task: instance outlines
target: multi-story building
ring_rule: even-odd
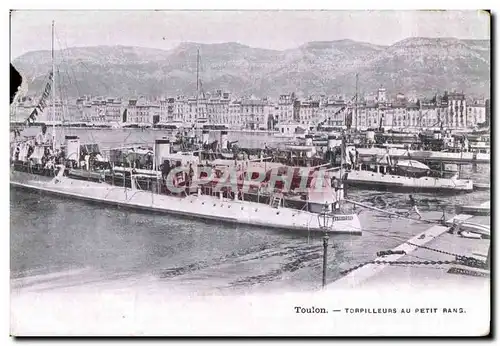
[[[296,106],[296,98],[294,93],[288,94],[280,95],[278,102],[278,107],[276,116],[279,123],[284,123],[298,118],[298,114],[296,114],[298,110]]]
[[[138,100],[136,99],[130,99],[128,102],[126,110],[126,117],[125,121],[126,123],[135,124],[137,123],[137,104]]]
[[[42,114],[38,114],[37,121],[44,122],[63,122],[65,118],[65,108],[67,108],[67,104],[65,104],[60,100],[55,100],[54,107],[52,103],[47,102],[45,107],[42,112]],[[30,107],[22,107],[29,111],[27,113],[28,115],[36,108],[37,102]],[[53,107],[55,109],[54,114],[52,110]]]
[[[200,109],[200,105],[199,101],[195,98],[188,98],[187,100],[186,111],[184,114],[184,122],[189,123],[193,123],[197,122],[198,116],[198,112]]]
[[[332,100],[328,100],[324,103],[322,108],[320,111],[321,115],[320,118],[327,120],[327,124],[331,126],[345,126],[345,118],[348,111],[346,101],[342,99],[334,99]]]
[[[135,123],[139,124],[140,125],[146,125],[151,124],[153,123],[152,118],[151,107],[148,101],[145,98],[141,98],[137,101],[136,106],[136,119]]]
[[[172,98],[164,98],[160,100],[159,105],[159,123],[164,124],[175,122],[175,98],[170,97]]]
[[[358,103],[357,111],[353,118],[353,126],[358,129],[375,128],[382,127],[386,129],[414,129],[416,130],[424,128],[433,129],[438,129],[442,127],[452,129],[472,127],[481,122],[486,121],[486,108],[484,102],[473,102],[467,106],[464,94],[458,93],[446,93],[442,96],[437,96],[430,100],[409,100],[402,94],[398,94],[394,100],[390,101],[387,96],[384,88],[378,89],[377,96],[365,97],[363,102]],[[342,119],[337,119],[336,125],[342,123]]]
[[[107,98],[105,102],[105,121],[108,123],[121,123],[122,121],[122,116],[123,110],[122,103],[121,99],[109,98]]]
[[[387,106],[385,116],[384,122],[382,126],[385,128],[403,128],[407,124],[409,119],[414,117],[410,117],[410,114],[415,115],[412,113],[410,113],[406,103],[405,100],[399,99]]]
[[[320,113],[319,111],[320,101],[306,100],[308,101],[299,101],[297,105],[298,111],[298,116],[296,120],[301,124],[309,126],[318,122],[318,117]]]
[[[91,115],[91,119],[90,119],[92,123],[101,123],[105,122],[106,108],[106,101],[104,100],[100,97],[99,97],[92,100],[91,105],[92,112]]]
[[[252,99],[250,100],[242,100],[241,105],[241,117],[245,128],[253,130],[263,129],[267,129],[268,117],[270,108],[268,104],[267,100],[259,99]]]
[[[228,106],[229,110],[228,123],[229,127],[233,128],[240,129],[244,126],[244,121],[242,115],[242,105],[241,101],[237,100],[231,102]]]
[[[419,112],[420,116],[418,120],[413,127],[422,128],[435,129],[440,128],[441,118],[446,112],[446,107],[442,107],[434,100],[428,101],[422,100],[417,103],[419,107]]]
[[[223,94],[221,90],[217,90],[215,95],[210,95],[210,97],[205,100],[208,122],[212,124],[227,124],[229,120],[229,110],[230,94],[226,92]]]
[[[473,127],[479,124],[482,124],[486,122],[486,102],[482,100],[477,100],[467,105],[467,126],[469,127]]]
[[[151,125],[158,124],[160,121],[160,102],[155,100],[153,101],[148,102],[148,108],[147,112],[148,118],[148,124],[153,124]]]
[[[443,97],[443,101],[447,102],[447,111],[445,114],[445,120],[443,125],[448,128],[463,128],[467,127],[467,112],[465,95],[462,93],[445,93]]]
[[[186,121],[186,119],[188,112],[188,106],[187,99],[183,96],[177,96],[173,104],[173,122],[181,123]]]
[[[268,107],[269,113],[267,119],[267,130],[272,131],[274,131],[277,124],[277,119],[278,107],[274,104],[269,104]]]

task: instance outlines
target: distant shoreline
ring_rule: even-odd
[[[56,124],[55,127],[58,128],[83,129],[98,129],[121,130],[135,130],[148,131],[171,130],[182,130],[184,127],[170,128],[137,127],[114,127],[111,125],[90,125],[86,124],[78,125],[70,125]],[[205,129],[211,131],[224,131],[238,133],[257,133],[272,134],[279,133],[279,131],[274,130],[268,130],[232,129],[228,128],[224,129]],[[35,123],[28,127],[39,127],[43,124],[51,128],[52,124],[41,122],[39,123]],[[10,122],[10,126],[21,126],[25,124],[22,122]],[[194,130],[198,131],[205,130],[202,128],[197,128]]]

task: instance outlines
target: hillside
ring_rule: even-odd
[[[161,95],[194,94],[196,87],[196,55],[199,48],[201,57],[200,75],[205,92],[223,88],[238,95],[275,96],[295,90],[299,95],[340,93],[353,94],[355,89],[355,74],[359,73],[359,87],[361,92],[372,92],[382,84],[391,93],[403,92],[419,95],[429,95],[439,91],[455,89],[477,96],[488,96],[490,88],[490,42],[486,40],[460,40],[452,38],[410,38],[387,47],[349,40],[310,42],[295,49],[280,51],[254,48],[234,42],[217,44],[183,43],[171,50],[163,50],[138,47],[106,46],[70,48],[62,51],[56,51],[56,65],[59,71],[59,82],[65,95],[77,96],[85,94],[118,96]],[[12,62],[29,81],[30,94],[34,94],[40,90],[51,67],[50,51],[28,52]]]

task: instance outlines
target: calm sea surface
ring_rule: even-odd
[[[159,287],[167,292],[206,294],[231,294],[245,292],[296,291],[317,289],[321,286],[322,241],[320,236],[212,222],[207,222],[173,216],[132,211],[19,190],[12,188],[10,209],[11,243],[11,276],[13,287],[24,290],[50,290],[68,287],[128,287],[132,286]],[[376,252],[393,248],[412,236],[425,230],[429,225],[413,221],[392,219],[376,213],[357,208],[364,231],[363,236],[331,235],[328,257],[328,282],[334,281],[341,271],[359,263],[376,257]],[[484,202],[490,199],[490,191],[478,191],[472,193],[453,196],[440,196],[432,194],[420,194],[416,196],[425,219],[440,219],[444,207],[449,219],[455,212],[455,206]],[[164,135],[160,131],[120,130],[72,130],[83,139],[94,138],[95,142],[110,146],[120,145],[125,142],[136,143],[145,138],[149,142]],[[407,194],[402,194],[350,189],[349,198],[389,210],[401,210],[406,208]],[[463,172],[482,182],[489,182],[489,166],[478,166],[476,173],[469,168]],[[230,133],[230,137],[255,143],[259,141],[272,141],[264,135],[237,134]]]

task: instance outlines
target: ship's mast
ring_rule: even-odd
[[[359,76],[357,72],[356,74],[356,86],[355,103],[355,112],[354,116],[355,118],[356,124],[355,124],[357,128],[358,116],[358,78]],[[351,127],[352,127],[354,120],[353,122],[354,118],[352,121],[351,119]]]
[[[52,21],[52,41],[51,47],[52,69],[52,120],[52,148],[54,152],[55,150],[55,71],[54,50],[54,21]]]
[[[195,120],[195,124],[199,123],[198,122],[198,110],[199,104],[198,106],[199,92],[199,49],[197,49],[197,56],[196,75],[196,107]]]

